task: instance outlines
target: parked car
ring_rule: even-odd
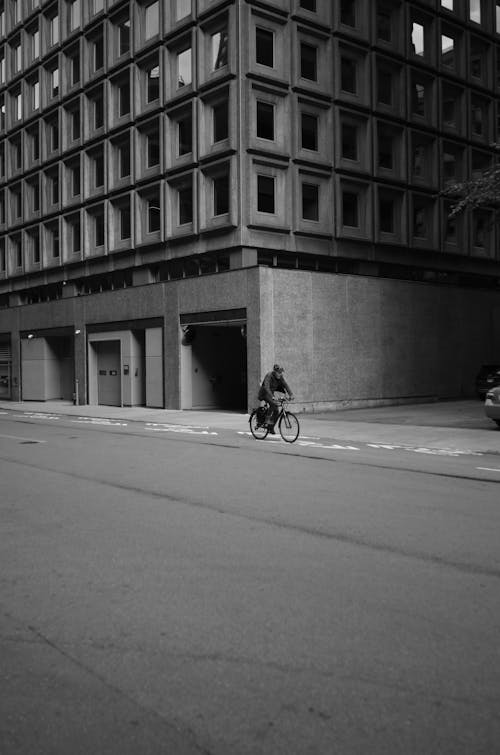
[[[484,405],[486,416],[493,420],[500,428],[500,386],[498,386],[489,390],[486,395],[485,405]]]
[[[489,389],[498,385],[500,385],[500,364],[486,364],[481,366],[476,378],[476,391],[477,395],[480,399],[484,399]]]

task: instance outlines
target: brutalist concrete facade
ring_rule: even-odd
[[[83,403],[144,404],[150,406],[248,408],[264,372],[277,360],[284,363],[299,403],[305,409],[472,394],[477,364],[498,358],[500,346],[500,235],[490,207],[453,220],[440,190],[450,182],[477,175],[495,163],[499,131],[500,13],[498,1],[445,2],[276,0],[272,2],[189,0],[8,2],[0,16],[0,396],[16,399],[64,398]]]

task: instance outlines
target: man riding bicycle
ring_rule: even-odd
[[[293,394],[283,375],[284,369],[280,365],[275,364],[272,371],[266,374],[258,393],[258,399],[262,401],[267,401],[268,405],[268,410],[266,416],[265,423],[270,434],[275,434],[274,426],[279,414],[279,405],[274,398],[274,392],[277,391],[288,395],[289,400],[293,400]]]

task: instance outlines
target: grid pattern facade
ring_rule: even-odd
[[[500,138],[500,0],[337,0],[276,0],[272,2],[201,0],[3,0],[0,4],[0,301],[5,306],[218,271],[241,264],[241,248],[257,250],[249,259],[262,264],[402,276],[409,270],[438,279],[458,273],[476,274],[499,285],[500,236],[491,207],[450,221],[449,204],[438,193],[448,183],[479,175],[497,161]]]

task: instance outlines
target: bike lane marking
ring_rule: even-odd
[[[477,467],[476,469],[481,471],[485,471],[494,472],[500,473],[500,468],[491,468],[481,467]]]
[[[10,435],[4,434],[0,434],[0,438],[3,438],[17,440],[27,443],[44,443],[48,442],[46,440],[42,440],[25,437]]]

